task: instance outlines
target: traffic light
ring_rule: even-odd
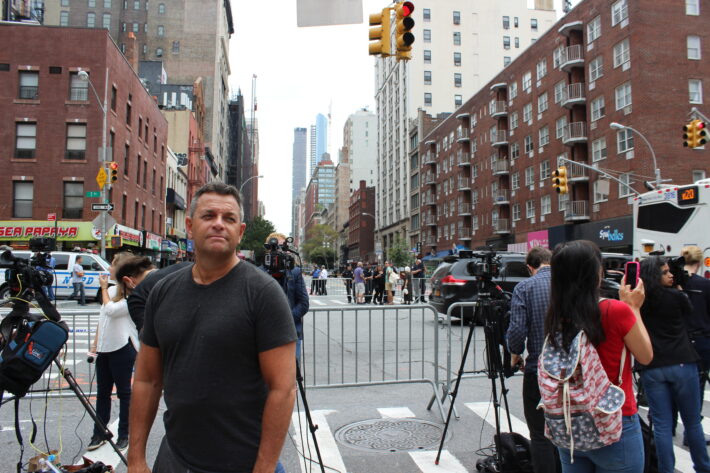
[[[110,183],[112,184],[117,181],[118,177],[118,167],[119,167],[117,162],[110,162],[109,165],[109,169]]]
[[[567,194],[569,190],[567,176],[567,169],[564,165],[558,167],[553,173],[553,178],[552,176],[553,184],[553,188],[560,194]]]
[[[369,17],[369,25],[375,27],[369,28],[369,40],[375,42],[370,42],[369,47],[369,55],[379,55],[383,57],[391,56],[391,48],[390,39],[391,29],[390,8],[385,8],[379,13],[371,14]]]
[[[413,3],[409,1],[400,2],[395,5],[396,39],[397,60],[411,60],[411,46],[414,42],[415,38],[412,32],[415,22],[411,15],[414,11],[414,7]]]
[[[683,134],[684,142],[684,147],[694,148],[702,146],[707,143],[707,126],[702,120],[694,119],[683,127],[684,135]]]

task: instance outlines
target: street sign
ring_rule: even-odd
[[[100,230],[102,225],[103,220],[103,216],[105,216],[105,232],[108,232],[117,223],[113,217],[109,214],[99,214],[92,222],[93,226]]]
[[[99,171],[96,177],[96,181],[98,184],[100,189],[104,189],[103,188],[106,182],[108,176],[103,166],[101,167],[100,167]]]
[[[48,213],[47,216],[47,220],[50,221],[56,221],[56,213]]]
[[[101,194],[100,191],[86,191],[86,192],[85,196],[89,198],[99,198]]]
[[[92,203],[91,206],[92,211],[110,211],[114,210],[114,204],[112,203]]]

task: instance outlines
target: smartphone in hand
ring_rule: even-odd
[[[625,263],[625,269],[624,271],[626,284],[629,285],[632,290],[635,289],[638,284],[639,277],[640,271],[640,264],[634,261],[630,261]]]

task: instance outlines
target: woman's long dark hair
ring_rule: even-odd
[[[132,255],[122,260],[116,271],[116,280],[117,284],[121,290],[121,293],[127,297],[130,292],[123,281],[123,277],[127,276],[130,277],[136,277],[151,269],[155,268],[154,267],[151,261],[148,257],[135,255]]]
[[[594,243],[584,240],[577,240],[558,245],[554,250],[551,261],[551,294],[547,317],[545,323],[545,333],[552,344],[556,346],[556,335],[561,332],[563,348],[567,349],[577,333],[583,329],[593,345],[597,346],[605,339],[599,307],[599,291],[602,263],[600,250]]]
[[[647,301],[652,301],[658,298],[665,288],[662,284],[662,267],[667,263],[664,259],[658,256],[651,256],[640,262],[640,277],[643,281]]]

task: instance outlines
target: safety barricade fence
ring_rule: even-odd
[[[94,309],[59,309],[62,321],[67,324],[69,330],[67,343],[65,349],[59,354],[59,360],[65,369],[69,369],[80,387],[88,394],[90,389],[95,382],[93,378],[96,369],[87,362],[87,354],[93,341],[99,317],[99,305]],[[31,388],[28,397],[75,397],[59,370],[56,364],[52,363],[37,382]],[[0,309],[0,319],[4,317],[9,313],[11,309]],[[39,311],[31,309],[30,313],[39,315]]]
[[[309,276],[304,276],[304,280],[308,294],[312,296],[344,296],[345,301],[348,294],[354,295],[354,283],[352,279],[341,278],[313,279]],[[412,294],[413,298],[417,297],[421,294],[428,299],[430,292],[430,280],[427,278],[412,278]],[[369,295],[374,292],[374,286],[372,280],[366,281],[366,291]],[[403,288],[402,280],[400,279],[397,285],[396,294],[400,296]]]
[[[428,408],[435,402],[443,421],[444,413],[438,389],[440,382],[442,355],[440,339],[442,335],[438,321],[439,313],[431,306],[426,304],[406,305],[335,307],[313,307],[304,318],[302,357],[303,374],[306,386],[310,388],[328,388],[366,386],[407,383],[425,383],[431,387],[433,395]]]

